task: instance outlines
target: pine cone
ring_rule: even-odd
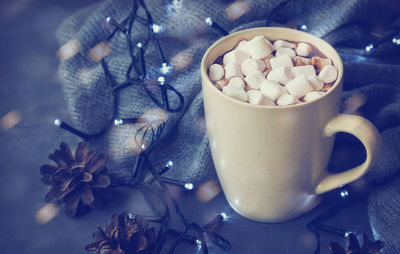
[[[154,228],[148,229],[148,221],[142,216],[135,216],[132,220],[127,213],[113,214],[110,224],[109,223],[104,230],[99,227],[97,231],[93,233],[93,238],[95,242],[89,244],[85,247],[86,251],[97,251],[97,253],[108,254],[156,254],[155,245],[156,237]]]
[[[50,202],[59,204],[65,202],[66,211],[69,216],[73,217],[79,215],[81,210],[87,206],[94,207],[99,206],[99,189],[105,188],[110,185],[110,177],[106,174],[107,170],[105,166],[106,160],[104,156],[93,151],[89,151],[87,143],[80,142],[75,152],[75,157],[72,153],[68,145],[64,143],[60,143],[60,150],[55,150],[54,153],[49,155],[49,159],[54,161],[56,165],[43,165],[40,169],[42,177],[41,179],[44,184],[52,186],[45,198],[46,202]]]
[[[384,247],[383,246],[383,242],[378,240],[379,241],[371,241],[369,240],[367,235],[365,233],[363,236],[364,242],[362,246],[360,248],[360,245],[355,235],[353,234],[349,234],[347,238],[348,243],[349,243],[346,249],[345,249],[335,242],[330,243],[330,249],[332,254],[380,254],[379,250]]]

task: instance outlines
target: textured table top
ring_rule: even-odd
[[[78,1],[23,0],[0,2],[0,55],[0,119],[11,113],[11,123],[0,127],[0,248],[3,253],[85,253],[84,246],[92,241],[91,236],[99,224],[105,227],[114,212],[145,210],[144,203],[139,194],[127,189],[121,189],[116,195],[115,200],[102,209],[93,211],[81,218],[73,219],[66,216],[63,207],[56,217],[44,224],[37,221],[36,217],[37,211],[45,205],[44,197],[47,192],[47,187],[41,183],[39,169],[41,165],[48,163],[47,156],[63,141],[73,144],[77,144],[77,138],[55,127],[53,123],[55,118],[69,119],[61,85],[57,76],[58,62],[56,55],[58,47],[54,34],[56,27],[67,17],[76,10],[96,1]],[[306,230],[306,223],[331,206],[332,195],[328,195],[322,205],[300,218],[282,224],[267,224],[252,222],[235,213],[228,205],[222,193],[212,200],[206,203],[198,201],[194,193],[187,192],[178,196],[178,202],[189,220],[204,224],[221,212],[225,212],[228,216],[227,220],[217,229],[218,233],[230,241],[232,245],[231,253],[313,253],[316,242],[314,235]],[[366,201],[362,200],[343,211],[327,223],[358,233],[370,233],[368,218],[366,212]],[[328,253],[329,241],[336,241],[345,246],[344,238],[321,232],[321,253]],[[198,247],[187,242],[178,247],[176,253],[201,253]],[[171,227],[182,230],[182,226],[173,219]],[[210,246],[210,253],[223,253],[220,249]]]

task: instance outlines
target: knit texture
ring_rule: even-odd
[[[201,93],[200,66],[201,58],[208,47],[222,36],[204,23],[204,18],[210,17],[228,31],[232,32],[252,27],[264,26],[272,10],[282,2],[278,0],[264,1],[258,0],[233,2],[229,1],[167,1],[155,0],[146,2],[155,22],[164,26],[164,31],[157,35],[166,56],[173,68],[166,80],[185,97],[185,105],[182,111],[168,114],[165,129],[158,144],[151,154],[150,160],[156,168],[161,168],[171,159],[175,166],[166,174],[170,177],[198,185],[216,177],[205,130],[203,106]],[[400,117],[400,66],[392,63],[399,54],[398,48],[385,44],[369,53],[363,49],[370,38],[370,33],[359,24],[373,23],[374,18],[379,19],[376,13],[383,12],[387,15],[393,15],[397,1],[369,1],[365,0],[335,1],[314,0],[310,1],[292,1],[275,15],[273,26],[306,24],[310,33],[323,38],[336,48],[344,61],[345,70],[344,83],[344,100],[357,93],[365,96],[366,102],[360,109],[361,114],[376,125],[383,137],[383,150],[378,163],[367,176],[369,180],[379,180],[399,171]],[[90,57],[93,48],[106,40],[114,28],[105,21],[109,15],[119,23],[127,17],[132,6],[132,0],[107,0],[78,12],[66,20],[56,31],[60,46],[72,41],[79,44],[79,52],[67,60],[61,61],[59,72],[73,125],[80,130],[89,133],[96,133],[112,121],[113,99],[111,85],[106,81],[100,62]],[[400,178],[372,193],[369,202],[369,212],[371,224],[377,238],[387,243],[384,253],[399,253],[400,242],[397,232],[400,219]],[[109,167],[113,178],[121,182],[129,180],[130,171],[137,155],[137,148],[133,138],[137,130],[135,125],[110,126],[103,135],[91,141],[91,145],[110,156]],[[124,89],[119,93],[118,116],[122,118],[138,117],[157,107],[147,95],[142,86],[136,85]],[[118,82],[123,82],[130,62],[127,43],[121,34],[117,33],[107,45],[111,50],[105,59],[110,71]],[[155,82],[160,75],[161,60],[155,47],[151,46],[145,56],[149,80]],[[147,31],[143,25],[135,22],[133,29],[134,46],[145,39]],[[177,98],[171,96],[171,104],[176,106]],[[145,17],[143,10],[139,9],[138,16]],[[399,18],[392,25],[400,25]]]

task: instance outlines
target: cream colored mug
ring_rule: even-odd
[[[207,132],[213,160],[221,186],[228,202],[235,211],[247,218],[262,222],[282,222],[296,217],[317,206],[318,195],[351,182],[361,177],[376,162],[380,148],[381,140],[377,129],[367,120],[359,116],[339,114],[342,93],[343,63],[334,48],[321,39],[305,32],[286,28],[269,27],[248,29],[231,34],[215,42],[206,52],[201,63],[202,84]],[[258,35],[262,35],[271,40],[283,39],[283,40],[308,42],[316,47],[332,60],[338,71],[338,77],[332,88],[325,94],[316,100],[288,106],[266,106],[254,105],[230,98],[215,87],[208,77],[208,67],[214,63],[217,58],[235,47],[240,40],[250,39]],[[326,169],[330,158],[336,132],[347,132],[359,139],[365,147],[367,155],[364,163],[354,168],[341,173],[329,174]]]

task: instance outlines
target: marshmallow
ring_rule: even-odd
[[[312,91],[313,91],[313,87],[312,86],[305,77],[306,76],[302,75],[291,80],[287,83],[286,87],[291,95],[295,96],[296,98],[300,98]]]
[[[218,89],[222,90],[224,86],[226,86],[228,82],[226,79],[222,79],[217,81],[216,81],[215,85]]]
[[[260,60],[251,59],[247,59],[242,63],[241,68],[241,70],[244,75],[247,76],[257,71],[263,71],[264,69],[259,68],[262,67],[260,63],[258,62],[262,62],[262,63],[265,66],[264,62],[260,61]]]
[[[247,51],[251,56],[251,58],[255,59],[259,59],[264,58],[270,55],[271,54],[271,50],[267,44],[264,36],[256,36],[251,40],[246,43]]]
[[[291,105],[295,104],[300,103],[300,102],[297,98],[290,94],[285,93],[281,95],[277,101],[277,105],[282,106]]]
[[[230,64],[226,64],[224,68],[225,70],[225,78],[228,79],[232,78],[233,77],[238,77],[243,78],[243,74],[242,76],[240,65],[239,65],[235,63],[228,63]]]
[[[228,86],[238,88],[244,89],[245,87],[245,85],[242,79],[238,77],[236,77],[232,78],[228,83]]]
[[[228,85],[228,86],[223,87],[223,88],[222,92],[227,95],[233,98],[237,99],[241,101],[247,102],[248,98],[247,98],[248,96],[246,92],[242,88],[234,87]]]
[[[324,92],[317,91],[313,91],[308,93],[304,96],[303,100],[307,102],[308,101],[314,100],[318,98],[324,94]]]
[[[244,79],[246,83],[247,84],[249,89],[260,89],[261,82],[262,83],[265,79],[264,74],[259,71],[257,71],[248,76]]]
[[[266,38],[265,37],[265,41],[268,46],[271,50],[272,52],[273,48],[273,44]]]
[[[289,48],[282,47],[282,48],[277,49],[276,54],[275,52],[275,56],[279,56],[287,54],[292,60],[296,55],[296,54],[293,49]]]
[[[311,60],[309,58],[299,57],[301,56],[297,56],[293,59],[295,66],[296,66],[310,65],[311,64]]]
[[[268,98],[263,96],[261,92],[258,90],[249,90],[248,92],[247,90],[248,98],[248,102],[251,104],[257,105],[261,105],[274,106],[275,104],[272,100]]]
[[[290,80],[294,78],[294,77],[291,71],[291,68],[287,67],[282,67],[275,69],[268,73],[267,80],[271,80],[276,81],[283,85],[286,85]]]
[[[264,59],[263,60],[265,64],[267,70],[268,69],[272,69],[271,62],[270,64],[270,59],[274,58],[274,57],[272,54],[270,55]]]
[[[337,75],[338,75],[336,68],[332,65],[327,65],[323,67],[318,76],[324,83],[328,83],[333,82],[337,79]]]
[[[224,69],[221,65],[217,64],[214,64],[210,66],[209,71],[209,76],[212,81],[216,81],[221,80],[224,76]]]
[[[302,42],[301,42],[299,43],[298,43],[295,49],[297,55],[302,56],[308,56],[310,53],[312,49],[312,46],[306,43]]]
[[[273,44],[273,50],[278,50],[278,49],[283,47],[290,48],[294,48],[297,46],[293,43],[292,43],[282,40],[276,40]]]
[[[275,57],[270,59],[270,62],[272,69],[276,69],[283,66],[288,67],[293,67],[293,63],[290,57],[286,54],[284,55]]]
[[[258,64],[258,70],[262,72],[264,71],[266,67],[266,63],[262,60],[258,60],[258,59],[256,60]]]
[[[319,73],[322,69],[324,66],[328,65],[332,65],[332,60],[328,58],[323,58],[316,56],[315,56],[311,58],[311,64],[314,65],[315,68],[317,73]]]
[[[232,50],[224,55],[223,60],[223,64],[226,65],[230,63],[235,63],[241,65],[243,62],[245,60],[249,58],[250,58],[250,54],[248,52],[240,50]]]
[[[260,91],[265,97],[269,98],[273,101],[277,100],[285,91],[284,89],[278,82],[270,80],[266,80],[262,82],[260,87]]]
[[[314,67],[311,65],[306,65],[304,66],[297,66],[292,68],[292,72],[295,77],[297,77],[301,75],[309,76],[312,75],[316,75],[316,73]]]
[[[306,78],[309,82],[312,85],[313,89],[318,91],[322,89],[324,85],[324,83],[315,75],[317,74],[313,74],[313,75],[306,76]]]
[[[247,40],[243,40],[239,42],[235,49],[238,50],[243,51],[247,51]]]

